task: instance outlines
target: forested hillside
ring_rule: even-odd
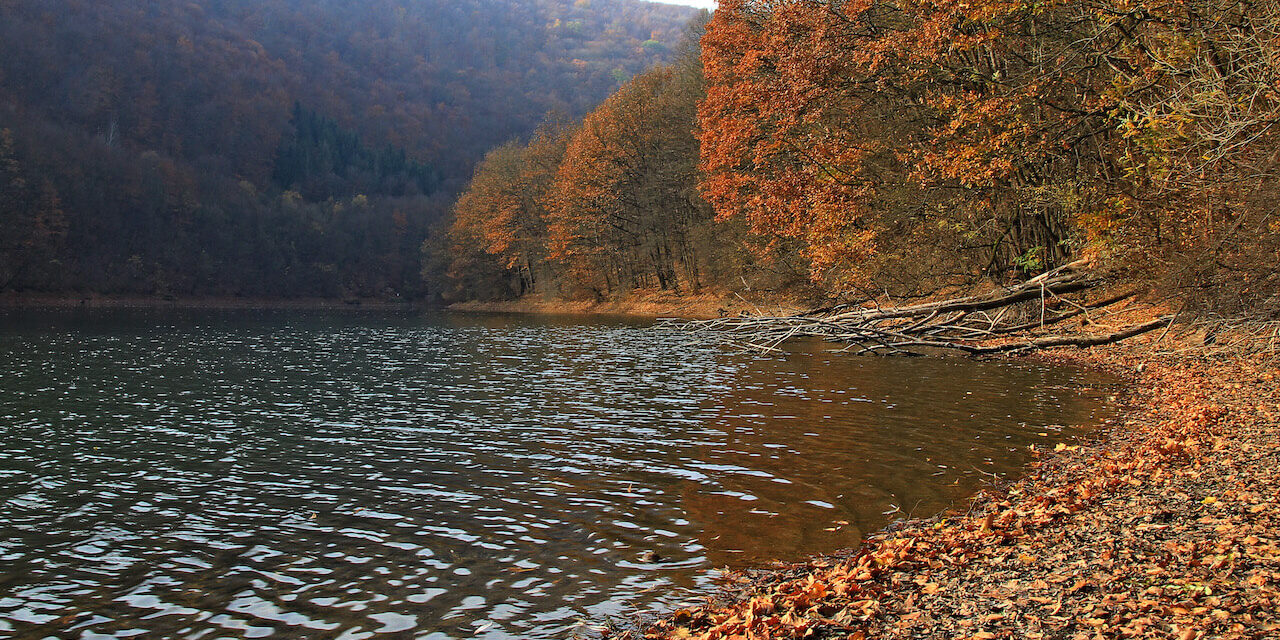
[[[0,142],[0,290],[191,295],[304,296],[414,295],[421,292],[419,248],[485,150],[528,134],[550,111],[577,118],[633,75],[667,58],[693,11],[683,7],[626,0],[377,0],[355,3],[332,0],[205,0],[181,3],[138,3],[119,0],[0,1]]]
[[[682,45],[676,63],[655,68],[635,77],[580,122],[548,121],[526,145],[508,144],[491,151],[479,165],[470,186],[457,203],[447,246],[428,247],[428,252],[451,255],[437,286],[449,299],[502,298],[531,293],[600,299],[638,288],[663,288],[684,293],[719,275],[710,236],[714,225],[708,205],[695,193],[697,144],[693,122],[703,91],[696,46],[701,24],[696,24]]]
[[[491,151],[478,166],[470,186],[456,204],[450,233],[425,247],[426,253],[437,258],[427,269],[431,286],[447,300],[506,299],[531,293],[568,299],[607,300],[639,290],[660,290],[683,295],[709,288],[721,292],[730,287],[777,293],[811,290],[802,262],[773,238],[748,234],[745,224],[728,217],[717,221],[707,200],[699,192],[697,112],[705,90],[698,45],[708,14],[701,15],[678,46],[676,59],[635,77],[579,122],[547,121],[527,144],[510,143]]]
[[[794,292],[798,273],[819,297],[852,300],[911,298],[988,283],[1013,283],[1082,257],[1177,304],[1219,313],[1280,314],[1280,12],[1274,3],[1246,1],[985,0],[973,2],[831,2],[824,0],[723,0],[706,29],[696,73],[676,67],[639,76],[596,110],[554,150],[507,148],[488,157],[455,212],[453,283],[458,297],[515,295],[532,288],[567,297],[606,297],[640,288],[742,288],[778,285]],[[525,189],[507,195],[489,188],[494,174],[520,166],[524,154]]]

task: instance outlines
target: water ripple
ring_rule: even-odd
[[[493,316],[212,312],[0,314],[0,633],[20,638],[234,637],[386,638],[550,638],[585,629],[580,621],[673,606],[711,585],[715,569],[833,550],[882,525],[891,506],[920,515],[971,492],[984,472],[1006,472],[1024,463],[1026,443],[1067,439],[1083,425],[1097,421],[1110,381],[1082,372],[955,361],[834,358],[811,344],[788,358],[756,359],[685,343],[684,337],[626,322],[586,322]]]

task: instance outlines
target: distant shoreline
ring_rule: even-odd
[[[81,295],[22,293],[0,294],[0,310],[45,309],[219,309],[267,310],[286,309],[309,310],[418,310],[437,309],[474,313],[502,313],[597,316],[627,316],[641,318],[677,317],[689,319],[705,319],[728,315],[795,312],[794,307],[714,294],[680,295],[658,292],[639,292],[620,298],[601,301],[566,300],[536,295],[501,301],[465,301],[443,306],[428,305],[424,302],[362,297],[336,298],[279,298],[223,296],[175,296],[87,294]]]
[[[65,309],[165,309],[281,309],[320,310],[328,309],[373,310],[406,310],[422,308],[420,303],[379,298],[258,298],[227,296],[216,296],[168,297],[158,296],[85,294],[81,296],[61,294],[0,294],[0,309],[37,309],[42,308]]]

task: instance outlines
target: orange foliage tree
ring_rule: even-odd
[[[1093,177],[1106,170],[1097,135],[1107,116],[1108,100],[1092,91],[1091,71],[1061,55],[1080,30],[1063,15],[1021,2],[820,2],[815,0],[729,1],[716,13],[703,44],[709,94],[701,110],[703,189],[721,217],[745,215],[757,231],[802,239],[814,278],[838,289],[870,279],[930,273],[1003,277],[1012,268],[1039,269],[1065,258],[1069,219]]]
[[[511,142],[489,152],[478,166],[468,190],[461,195],[454,208],[454,220],[450,233],[458,255],[465,253],[464,246],[474,246],[497,258],[500,267],[516,275],[518,294],[535,291],[540,278],[540,270],[546,256],[546,222],[542,201],[563,156],[572,128],[557,118],[552,118],[537,130],[527,146]],[[455,272],[463,268],[455,265]]]
[[[814,279],[838,291],[866,284],[913,286],[1035,273],[1081,252],[1166,264],[1234,228],[1190,201],[1212,201],[1218,209],[1240,211],[1243,203],[1209,196],[1238,178],[1247,181],[1256,200],[1275,177],[1276,8],[1270,2],[1013,0],[931,1],[725,0],[702,41],[708,95],[700,110],[702,189],[720,217],[744,217],[758,233],[801,241]],[[1260,214],[1251,226],[1256,231],[1268,229]]]
[[[693,132],[695,106],[702,87],[696,67],[661,67],[637,76],[587,116],[572,140],[546,199],[550,258],[563,269],[562,288],[571,295],[603,296],[611,291],[653,287],[676,290],[684,286],[699,287],[699,249],[693,239],[696,227],[709,221],[710,212],[694,190],[697,141]]]

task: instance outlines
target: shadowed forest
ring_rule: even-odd
[[[0,291],[182,295],[421,297],[419,249],[431,226],[443,219],[476,160],[494,146],[529,133],[550,112],[578,118],[634,74],[668,58],[694,11],[686,7],[624,0],[422,0],[348,3],[329,0],[211,0],[188,3],[4,0],[0,5],[0,219],[6,230],[0,248]]]

